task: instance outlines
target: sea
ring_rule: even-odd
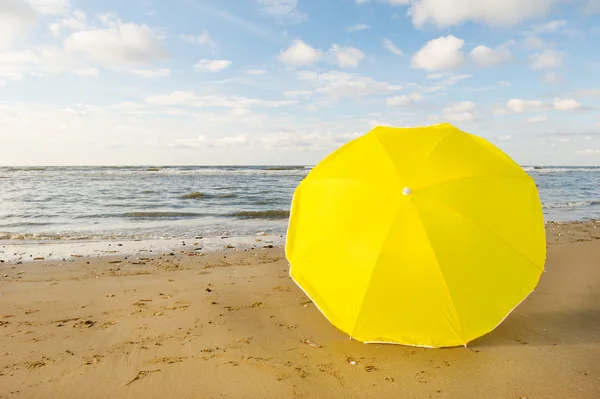
[[[313,166],[229,166],[83,167],[0,167],[0,240],[96,240],[113,239],[128,240],[171,239],[195,237],[285,235],[293,191]],[[523,166],[524,170],[534,178],[538,186],[546,221],[573,221],[600,218],[600,167],[543,167]]]

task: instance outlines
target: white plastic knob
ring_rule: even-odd
[[[405,196],[411,195],[412,191],[409,187],[405,187],[402,192]]]

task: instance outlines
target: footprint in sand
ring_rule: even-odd
[[[431,379],[431,378],[430,374],[425,371],[419,371],[416,375],[416,380],[420,383],[429,383]]]

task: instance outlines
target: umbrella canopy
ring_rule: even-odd
[[[294,194],[286,244],[286,256],[291,264],[290,275],[332,324],[358,341],[395,343],[429,347],[461,346],[493,330],[521,302],[533,291],[543,271],[546,253],[544,221],[537,188],[532,178],[503,152],[483,138],[463,132],[448,123],[426,127],[408,128],[379,127],[341,147],[318,164],[299,185]]]

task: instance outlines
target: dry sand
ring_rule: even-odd
[[[288,277],[288,265],[281,248],[261,248],[244,252],[230,249],[202,256],[141,255],[137,257],[79,258],[67,261],[3,262],[0,268],[0,316],[0,398],[437,398],[574,398],[600,398],[600,222],[572,224],[549,224],[547,270],[535,292],[493,332],[471,343],[468,348],[426,349],[394,345],[367,345],[353,341],[330,324]]]

